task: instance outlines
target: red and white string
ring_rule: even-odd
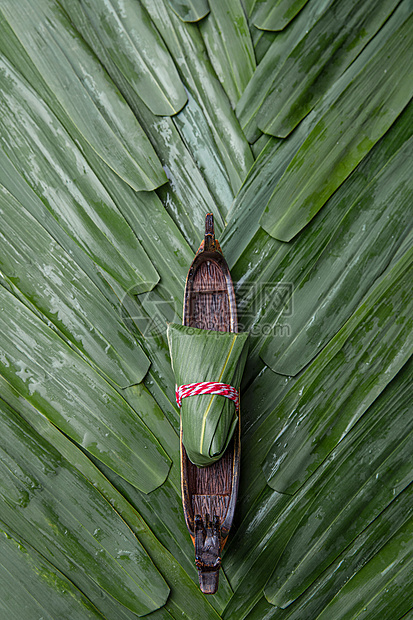
[[[179,408],[182,406],[182,399],[190,396],[207,394],[224,396],[234,401],[237,412],[239,408],[239,391],[231,385],[218,382],[200,382],[196,383],[192,383],[179,386],[176,386],[176,401]]]

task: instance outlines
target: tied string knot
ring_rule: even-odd
[[[199,382],[177,386],[176,387],[176,401],[179,408],[182,406],[182,399],[188,397],[196,395],[203,395],[207,394],[224,396],[234,401],[237,412],[239,409],[239,391],[231,385],[218,382]]]

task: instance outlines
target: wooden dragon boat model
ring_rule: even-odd
[[[213,594],[217,591],[221,561],[221,553],[226,541],[233,521],[238,489],[240,462],[240,424],[238,416],[237,426],[223,457],[209,466],[198,467],[190,461],[182,441],[182,423],[181,427],[181,482],[183,507],[186,523],[195,548],[195,561],[198,571],[200,587],[205,594]],[[189,270],[186,283],[184,302],[183,325],[208,330],[223,332],[238,332],[236,304],[234,291],[229,269],[214,233],[213,214],[206,214],[205,237]]]

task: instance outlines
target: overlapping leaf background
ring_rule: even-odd
[[[0,0],[0,206],[1,212],[0,481],[0,612],[7,619],[51,618],[129,620],[144,615],[151,618],[280,620],[408,618],[412,617],[412,419],[410,405],[412,337],[412,105],[413,6],[409,0],[169,0]],[[180,503],[178,415],[166,338],[166,321],[180,321],[185,275],[202,236],[205,212],[214,212],[217,233],[235,281],[241,325],[252,334],[242,393],[242,477],[236,521],[224,554],[219,593],[209,598],[201,594]]]

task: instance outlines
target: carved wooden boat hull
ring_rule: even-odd
[[[195,547],[195,560],[198,570],[200,589],[206,594],[214,594],[218,588],[221,553],[226,541],[233,521],[238,489],[240,461],[240,420],[222,459],[210,465],[202,468],[196,466],[189,460],[182,442],[182,426],[181,430],[181,483],[183,507],[186,523]],[[234,291],[229,269],[214,235],[213,215],[207,213],[204,239],[189,270],[186,284],[184,302],[183,324],[187,326],[217,331],[238,332],[236,304]]]

